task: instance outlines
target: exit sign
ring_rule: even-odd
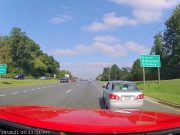
[[[5,64],[0,64],[0,75],[6,75],[7,65]]]
[[[143,67],[161,67],[160,56],[161,55],[141,55],[140,58],[140,66]]]

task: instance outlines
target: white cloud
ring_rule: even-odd
[[[87,27],[84,28],[87,29],[89,31],[97,32],[103,30],[107,30],[108,28],[105,24],[97,22],[95,22]]]
[[[74,49],[58,49],[53,52],[53,55],[60,56],[74,56],[79,54],[88,53],[92,50],[91,49],[83,45],[79,45],[81,44],[77,45]]]
[[[127,25],[136,25],[137,24],[136,20],[130,19],[127,17],[125,17],[117,16],[115,12],[111,12],[113,13],[108,13],[104,15],[103,19],[103,23],[108,27],[120,26]]]
[[[97,52],[99,52],[105,55],[110,56],[115,56],[113,57],[118,56],[124,56],[126,53],[126,51],[124,47],[122,46],[124,45],[117,44],[111,45],[99,42],[94,42],[91,46],[93,49],[94,50]]]
[[[53,54],[59,56],[72,56],[77,55],[77,52],[75,50],[67,49],[58,49],[54,51]]]
[[[86,27],[86,28],[88,31],[97,32],[99,31],[111,29],[111,28],[116,27],[127,25],[136,25],[137,23],[137,21],[132,19],[130,19],[127,17],[117,16],[116,13],[112,12],[113,13],[109,13],[105,14],[102,20],[102,22],[95,22]]]
[[[103,68],[106,67],[110,67],[114,64],[118,65],[120,68],[125,67],[131,67],[133,63],[127,63],[124,65],[123,65],[119,63],[103,62],[97,61],[93,61],[95,62],[85,62],[69,63],[70,62],[61,63],[61,67],[62,71],[63,69],[71,71],[73,75],[80,78],[87,79],[93,78],[94,79],[100,74],[103,72]]]
[[[107,13],[104,15],[101,22],[94,22],[86,27],[86,30],[90,31],[95,32],[112,29],[112,28],[117,27],[129,25],[132,26],[143,23],[148,23],[153,22],[159,20],[162,16],[163,10],[165,9],[172,8],[178,4],[178,0],[108,0],[115,3],[119,5],[124,5],[129,6],[132,8],[132,12],[133,18],[128,17],[124,16],[117,16],[115,12]]]
[[[137,21],[140,23],[147,22],[157,21],[162,15],[163,10],[165,9],[172,8],[178,4],[178,0],[132,0],[109,0],[117,4],[122,5],[130,6],[133,10],[132,9],[132,13]]]
[[[135,52],[139,54],[149,54],[150,50],[150,48],[146,48],[142,45],[134,42],[132,41],[128,41],[130,42],[125,43],[124,47],[125,45],[125,49],[126,48],[130,51]]]
[[[104,36],[97,36],[93,38],[93,42],[89,45],[78,45],[73,48],[74,49],[60,49],[56,50],[52,53],[51,53],[52,55],[61,56],[73,56],[85,54],[97,53],[99,54],[108,56],[113,57],[119,57],[124,56],[128,54],[128,52],[134,52],[140,54],[142,53],[147,54],[150,52],[150,49],[145,47],[142,45],[132,41],[129,41],[123,44],[121,44],[119,43],[119,39],[115,37],[106,35]]]
[[[56,24],[63,23],[68,21],[73,17],[66,15],[59,15],[55,17],[54,17],[49,20],[50,23]]]
[[[120,40],[117,38],[112,36],[106,35],[102,35],[104,36],[97,36],[92,39],[96,42],[110,43],[116,43]]]
[[[61,63],[61,69],[65,69],[70,71],[72,72],[74,76],[79,77],[85,79],[89,79],[91,78],[95,79],[97,76],[98,75],[101,73],[102,73],[104,67],[108,67],[112,65],[113,64],[115,63],[102,62],[96,61],[94,62],[86,62],[70,63]]]
[[[108,0],[114,2],[117,4],[122,5],[127,5],[132,7],[136,9],[138,8],[141,9],[143,8],[149,10],[159,9],[168,8],[174,7],[177,3],[178,5],[178,0],[132,0],[134,1],[130,0]]]

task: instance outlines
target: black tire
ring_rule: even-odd
[[[103,98],[101,99],[103,99],[103,103],[105,103],[104,92],[103,94]]]
[[[108,108],[106,101],[104,102],[105,108],[105,109],[109,109]]]
[[[107,102],[106,104],[106,100],[103,95],[104,108],[107,109],[108,109]]]

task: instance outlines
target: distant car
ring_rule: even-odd
[[[50,77],[43,76],[39,79],[44,80],[50,80],[52,78]]]
[[[61,77],[60,80],[61,83],[69,83],[69,78],[67,77]]]
[[[46,77],[46,80],[50,80],[52,78],[50,77]]]
[[[39,79],[44,80],[46,80],[47,77],[43,76]]]
[[[24,79],[25,78],[24,74],[19,74],[15,75],[14,79]]]
[[[134,82],[122,81],[109,81],[106,86],[104,86],[105,88],[103,92],[103,99],[106,108],[115,109],[130,109],[139,108],[143,105],[144,99],[144,94],[141,92],[140,92],[138,88]]]
[[[76,80],[75,79],[71,79],[71,82],[76,82]]]

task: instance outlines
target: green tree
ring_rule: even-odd
[[[57,74],[58,73],[60,66],[58,62],[51,56],[49,56],[45,53],[43,54],[44,60],[42,61],[46,64],[47,68],[47,73],[52,74],[50,75]]]
[[[33,75],[34,76],[36,77],[45,75],[46,71],[47,71],[47,67],[45,63],[43,61],[43,56],[39,56],[39,57],[34,58],[33,69],[34,70]]]
[[[101,81],[108,81],[109,79],[109,74],[110,68],[109,67],[105,67],[103,70],[103,72],[101,76]]]
[[[160,32],[156,34],[155,33],[154,40],[154,44],[151,50],[150,54],[153,55],[151,54],[156,55],[160,55],[161,59],[162,58],[166,55],[165,54],[163,46],[163,38]]]
[[[68,74],[71,79],[73,76],[71,72],[67,70],[59,70],[59,73],[57,75],[58,78],[63,77],[67,74]]]
[[[96,78],[96,80],[101,80],[101,76],[103,75],[99,74]]]
[[[0,37],[0,64],[7,64],[8,67],[11,65],[12,61],[11,47],[9,46],[8,41],[8,37]]]
[[[165,62],[167,67],[166,72],[169,80],[171,77],[171,79],[176,78],[180,78],[180,44],[180,5],[178,5],[175,9],[171,17],[167,20],[165,24],[166,28],[164,34],[164,43],[165,41],[164,48],[165,52],[167,56],[165,59]]]
[[[131,71],[132,69],[128,67],[122,67],[121,72],[121,76],[120,80],[131,81],[132,81],[132,76]]]
[[[141,67],[140,66],[140,61],[138,58],[133,64],[131,72],[132,74],[132,79],[135,81],[141,81],[142,80],[142,76],[143,72]]]
[[[48,54],[42,52],[39,45],[37,44],[24,33],[26,32],[22,32],[20,28],[18,28],[14,27],[11,32],[9,38],[8,36],[9,42],[9,44],[12,56],[11,55],[12,61],[12,72],[22,72],[26,74],[27,75],[32,75],[35,77],[41,76],[47,74],[50,76],[52,76],[59,73],[59,69],[60,67],[59,62],[56,61],[53,57],[48,55]]]
[[[24,31],[23,33],[20,28],[16,28],[14,27],[11,32],[9,39],[10,39],[11,49],[13,65],[15,68],[22,69],[25,73],[29,74],[29,72],[31,69],[33,61],[31,54],[31,52],[28,46],[27,47],[27,43],[29,39],[26,35]]]
[[[118,75],[119,70],[120,70],[118,66],[115,64],[114,64],[111,66],[110,73],[111,80],[116,80]]]
[[[163,46],[164,46],[163,41],[163,37],[159,31],[156,35],[155,33],[154,39],[154,43],[150,53],[150,55],[160,55],[161,63],[161,71],[163,71],[165,66],[164,64],[165,52]],[[157,68],[146,68],[147,76],[145,77],[149,80],[153,80],[157,79]],[[165,72],[162,72],[161,76],[163,76],[163,73]]]

